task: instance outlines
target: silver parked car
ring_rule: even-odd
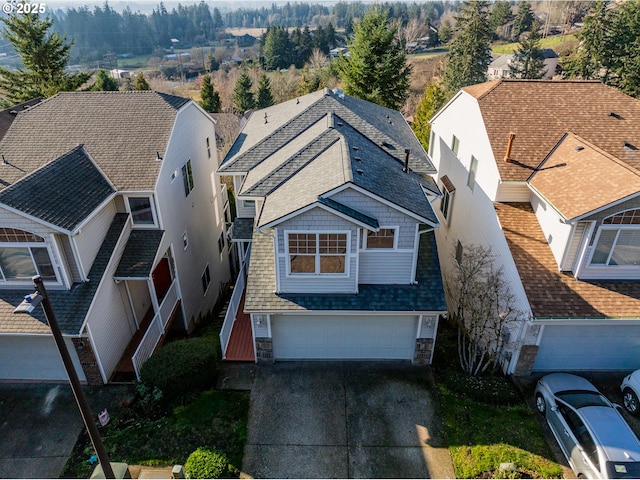
[[[613,404],[608,400],[587,380],[579,376],[562,373],[554,373],[545,376],[539,380],[535,390],[536,407],[545,417],[564,454],[573,470],[579,478],[611,479],[616,478],[640,478],[640,442],[618,411],[619,406]]]
[[[640,415],[640,403],[639,399],[640,395],[640,370],[637,370],[625,377],[621,385],[621,388],[623,396],[623,404],[626,410],[633,415],[636,416]]]

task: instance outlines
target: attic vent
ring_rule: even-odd
[[[389,115],[386,115],[386,118],[389,124],[393,124],[392,120],[391,120]]]
[[[579,145],[575,147],[575,150],[579,152],[580,151],[584,150],[585,147],[581,145]]]
[[[609,116],[617,119],[619,120],[623,119],[621,118],[623,117],[615,112],[611,111],[610,113],[609,111]]]
[[[364,175],[364,171],[362,169],[358,169],[356,170],[358,174],[363,175]]]
[[[384,147],[391,149],[393,149],[394,148],[392,144],[388,143],[387,141],[383,141],[381,145]]]
[[[624,142],[623,148],[630,150],[638,150],[638,147],[628,142]]]
[[[17,115],[18,112],[16,110],[12,110],[11,109],[10,114],[15,115]]]
[[[360,162],[362,161],[361,157],[355,157],[355,159],[354,157],[355,161]]]
[[[358,151],[359,149],[359,147],[355,146],[352,147],[354,151]]]
[[[343,122],[337,122],[337,124],[340,128],[341,127],[344,125]]]

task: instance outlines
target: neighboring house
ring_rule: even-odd
[[[426,154],[400,113],[344,94],[326,89],[253,113],[221,165],[217,173],[234,177],[237,217],[233,226],[232,239],[249,270],[244,294],[244,277],[241,273],[221,336],[225,359],[236,359],[235,330],[245,331],[245,358],[267,363],[279,360],[307,359],[402,359],[425,365],[431,362],[439,317],[445,310],[444,295],[433,231],[439,223],[430,203],[441,194],[429,174],[436,172]]]
[[[506,78],[510,78],[510,66],[512,63],[514,58],[514,54],[503,54],[495,58],[490,64],[487,71],[487,79],[492,80]],[[551,49],[543,49],[544,61],[544,79],[551,79],[555,74],[558,61],[558,55]]]
[[[19,114],[0,143],[0,152],[6,161],[0,165],[0,328],[0,380],[61,381],[67,377],[40,307],[30,315],[12,314],[23,296],[33,291],[31,277],[37,273],[44,278],[47,291],[81,379],[91,384],[110,382],[123,366],[136,371],[163,339],[169,328],[188,330],[213,308],[222,286],[230,279],[224,225],[225,192],[212,176],[217,166],[214,121],[194,102],[185,98],[151,92],[89,92],[61,93]]]
[[[595,81],[546,81],[500,80],[462,88],[433,118],[429,151],[445,193],[438,210],[442,225],[436,232],[444,275],[454,267],[454,250],[473,244],[491,247],[517,300],[516,305],[524,314],[521,323],[504,333],[511,346],[503,364],[508,373],[527,374],[532,371],[633,369],[640,367],[640,170],[640,101]]]

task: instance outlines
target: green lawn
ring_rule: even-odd
[[[139,69],[146,68],[151,55],[140,55],[126,58],[118,58],[118,68],[123,69]]]
[[[541,39],[540,44],[541,48],[550,48],[552,49],[566,42],[576,40],[576,35],[566,35],[562,36],[558,35]],[[517,49],[519,44],[517,41],[512,43],[497,45],[492,46],[492,52],[495,54],[506,54],[513,53]]]

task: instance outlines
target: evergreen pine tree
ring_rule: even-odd
[[[61,91],[72,91],[76,89],[89,79],[90,74],[86,73],[69,74],[64,71],[69,59],[71,43],[66,43],[66,38],[57,33],[48,32],[53,24],[53,20],[49,17],[42,19],[35,13],[22,15],[14,14],[0,20],[5,26],[2,36],[11,43],[16,53],[20,56],[23,68],[13,71],[0,66],[0,90],[7,104],[11,105],[23,102],[40,96],[49,97]]]
[[[274,103],[273,95],[272,94],[270,80],[264,72],[259,77],[257,97],[256,108],[260,109],[268,107],[273,105]]]
[[[414,116],[414,120],[411,127],[418,139],[428,152],[429,146],[431,127],[429,121],[433,116],[447,101],[447,93],[442,85],[438,80],[428,83],[423,96],[416,109]]]
[[[396,39],[397,27],[389,24],[386,12],[381,10],[377,5],[367,10],[361,21],[354,25],[354,36],[348,43],[350,56],[340,55],[337,64],[337,70],[347,94],[382,105],[389,108],[398,109],[403,106],[408,96],[409,83],[411,71],[411,66],[407,64],[406,57],[403,45]]]
[[[544,55],[543,51],[540,47],[540,43],[541,37],[539,24],[535,21],[530,32],[523,33],[518,47],[514,54],[512,62],[510,65],[510,77],[524,79],[539,79],[543,78],[545,74]]]
[[[457,92],[462,87],[486,81],[486,72],[492,58],[491,49],[491,43],[492,33],[489,18],[488,2],[484,0],[466,0],[457,19],[457,30],[460,34],[451,42],[444,77],[444,86],[450,94]]]
[[[105,70],[99,70],[96,75],[96,80],[94,84],[91,89],[95,91],[118,91],[119,87],[118,81],[107,74]]]
[[[220,98],[218,92],[215,91],[213,84],[209,75],[204,75],[202,84],[201,93],[201,97],[200,106],[206,111],[210,113],[215,113],[220,111],[221,107]]]
[[[122,91],[130,92],[131,91],[135,91],[135,88],[131,77],[127,77],[124,79],[124,83],[122,87]]]
[[[252,88],[252,82],[246,70],[243,71],[238,78],[234,87],[233,96],[233,102],[235,107],[239,112],[243,113],[255,107],[255,101],[254,96],[251,90]]]
[[[136,79],[135,86],[135,90],[140,91],[147,90],[151,90],[151,88],[144,76],[142,72],[141,72],[137,74]]]
[[[531,8],[531,4],[526,1],[518,2],[518,9],[515,16],[514,22],[513,33],[517,40],[523,33],[531,31],[535,17],[533,12]]]

